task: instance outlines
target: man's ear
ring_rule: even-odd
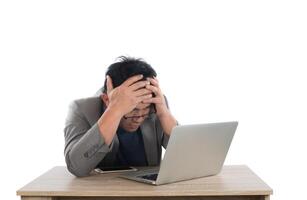
[[[109,104],[109,99],[107,95],[108,94],[102,93],[100,96],[105,105],[108,106]]]

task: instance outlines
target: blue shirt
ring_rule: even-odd
[[[117,165],[122,166],[146,166],[148,165],[146,156],[142,134],[140,129],[134,132],[128,132],[123,129],[119,127],[117,131],[117,135],[119,140],[119,149],[116,157],[116,161]]]

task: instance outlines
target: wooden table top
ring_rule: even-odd
[[[270,195],[273,193],[272,189],[245,165],[232,165],[228,166],[224,166],[222,171],[218,175],[201,178],[179,182],[163,185],[155,186],[128,180],[118,177],[118,173],[101,174],[93,173],[87,177],[78,178],[69,173],[66,167],[62,166],[58,166],[51,169],[22,188],[17,191],[17,195],[24,196],[91,196],[120,197],[124,196],[128,197],[137,196],[146,196],[150,197],[157,196],[215,196],[238,195]]]

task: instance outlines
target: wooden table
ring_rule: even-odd
[[[78,178],[70,174],[64,166],[55,167],[17,191],[17,195],[20,195],[22,200],[78,200],[119,199],[124,200],[141,199],[146,200],[159,198],[162,199],[182,199],[231,200],[269,200],[273,190],[246,166],[242,165],[233,165],[231,166],[225,166],[220,174],[213,176],[196,179],[158,186],[154,186],[124,179],[118,177],[118,173],[108,174],[102,174],[92,173],[89,177]]]

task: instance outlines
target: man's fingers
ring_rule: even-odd
[[[136,108],[141,110],[149,107],[151,104],[147,103],[142,103],[142,102],[138,104],[137,104]]]
[[[149,94],[153,93],[152,92],[151,90],[143,88],[143,89],[136,90],[134,93],[134,95],[138,96],[137,97]]]
[[[124,82],[123,85],[127,86],[128,87],[134,83],[142,79],[143,77],[143,76],[141,73],[140,75],[136,75],[131,77]]]
[[[157,97],[153,98],[149,98],[142,100],[142,103],[147,104],[151,104],[152,103],[156,104],[161,103],[161,99]]]
[[[152,94],[147,94],[149,95],[145,95],[138,97],[138,103],[145,101],[144,100],[152,98]]]
[[[147,78],[148,82],[149,80],[151,84],[157,87],[159,87],[159,83],[157,79],[155,77],[153,78]]]
[[[113,86],[111,77],[108,75],[107,75],[106,79],[107,77],[107,93],[108,93],[113,90]]]
[[[159,91],[160,90],[156,87],[151,85],[146,85],[146,89],[150,90],[151,91],[155,94],[157,95]]]
[[[133,91],[135,91],[145,87],[147,85],[151,83],[148,81],[140,81],[138,82],[137,82],[129,86],[129,90],[130,89]]]

